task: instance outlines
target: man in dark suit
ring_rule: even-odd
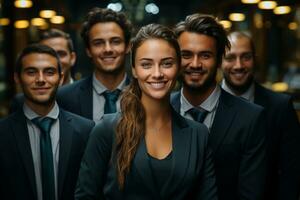
[[[231,43],[231,49],[227,51],[222,64],[222,68],[224,75],[224,79],[222,83],[222,87],[231,94],[242,97],[256,104],[263,106],[266,112],[267,126],[267,134],[266,138],[267,146],[267,175],[265,199],[280,200],[298,200],[300,189],[300,131],[299,124],[294,108],[293,110],[292,100],[290,96],[283,94],[276,93],[259,85],[254,79],[255,51],[253,40],[247,33],[241,32],[231,32],[228,37]]]
[[[15,76],[16,82],[20,84],[24,93],[24,103],[23,108],[5,118],[0,121],[0,192],[2,200],[70,200],[74,199],[74,192],[81,160],[89,134],[94,125],[94,122],[83,118],[60,109],[55,100],[55,94],[60,83],[63,79],[63,75],[58,57],[55,51],[47,46],[39,44],[35,44],[25,48],[21,53],[17,61]]]
[[[98,122],[102,119],[103,114],[115,112],[119,110],[119,101],[120,93],[129,82],[129,78],[126,74],[125,65],[125,56],[129,50],[129,43],[131,35],[131,25],[124,14],[120,12],[116,12],[109,9],[94,8],[86,15],[86,20],[83,24],[83,28],[81,34],[86,46],[86,51],[95,66],[93,75],[68,86],[61,88],[58,92],[57,99],[60,106],[67,110]]]
[[[231,95],[224,91],[220,87],[216,82],[216,72],[222,61],[222,57],[225,52],[225,48],[230,46],[224,28],[211,16],[196,14],[185,17],[185,21],[178,23],[175,28],[181,50],[182,62],[182,87],[180,91],[172,94],[171,101],[174,108],[182,115],[188,118],[204,123],[210,129],[209,142],[214,154],[216,178],[219,199],[224,200],[257,200],[262,198],[263,189],[265,177],[265,147],[264,143],[265,131],[263,117],[263,108],[249,103]]]

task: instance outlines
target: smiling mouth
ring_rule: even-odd
[[[47,92],[50,88],[33,88],[33,90],[39,93],[43,93]]]
[[[238,79],[240,79],[244,78],[247,74],[247,72],[245,71],[241,72],[231,72],[230,74],[234,77]]]
[[[162,81],[164,82],[153,82],[147,83],[151,85],[151,87],[155,89],[159,89],[164,88],[165,84],[166,86],[166,81]]]
[[[115,57],[102,57],[102,60],[105,62],[112,62],[117,58]]]

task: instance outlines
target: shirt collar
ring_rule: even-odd
[[[207,99],[199,105],[197,107],[205,110],[209,112],[212,112],[215,108],[217,105],[219,98],[221,94],[221,90],[219,85],[216,85],[215,89],[213,91]],[[186,98],[184,97],[183,92],[183,87],[181,90],[181,103],[183,111],[186,112],[192,108],[194,107],[194,106],[190,104]]]
[[[229,93],[235,96],[238,96],[251,102],[254,102],[254,100],[255,86],[254,81],[250,86],[244,93],[240,95],[236,95],[233,91],[228,85],[224,79],[222,81],[222,88]]]
[[[93,73],[93,87],[95,92],[99,95],[100,95],[106,91],[108,90],[96,77],[95,73]],[[116,89],[118,89],[122,91],[126,86],[126,83],[127,75],[126,73],[123,79],[119,85],[118,85]]]
[[[25,102],[23,105],[23,111],[25,116],[30,120],[34,119],[35,118],[40,117],[37,113],[32,110]],[[53,119],[57,119],[59,114],[59,107],[57,103],[55,102],[54,106],[51,110],[45,117],[48,117]]]

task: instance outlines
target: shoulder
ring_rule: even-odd
[[[18,111],[13,113],[1,119],[0,120],[0,136],[3,136],[11,133],[12,132],[14,127],[22,127],[21,131],[26,124],[26,119],[22,111],[20,110]]]
[[[255,92],[257,97],[258,95],[260,98],[264,98],[267,102],[268,103],[275,106],[275,105],[279,105],[286,104],[291,101],[292,101],[292,97],[290,95],[281,93],[278,93],[264,87],[258,84],[257,83],[255,88],[256,90]]]
[[[91,120],[78,115],[67,111],[61,108],[60,109],[60,114],[64,117],[71,122],[74,127],[79,129],[84,128],[90,129],[94,127],[95,125],[94,121]]]
[[[263,111],[263,107],[259,105],[252,103],[246,100],[239,97],[234,96],[230,94],[223,90],[222,91],[220,101],[225,101],[227,105],[230,105],[237,108],[240,112],[261,112]]]
[[[95,136],[93,137],[100,137],[98,136],[105,137],[109,137],[113,135],[114,135],[115,129],[118,122],[120,118],[120,113],[114,113],[112,114],[105,114],[100,122],[94,127],[92,132]]]
[[[88,76],[90,77],[87,77],[83,79],[73,82],[75,83],[70,84],[60,87],[58,91],[58,95],[66,94],[67,93],[71,93],[82,87],[83,87],[87,86],[86,87],[92,83],[92,76]]]
[[[172,101],[179,99],[180,95],[180,90],[176,91],[175,91],[171,93],[170,97],[171,101],[174,100]]]

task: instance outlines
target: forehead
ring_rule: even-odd
[[[40,42],[40,43],[48,46],[52,48],[56,51],[61,50],[68,50],[68,48],[67,39],[63,37],[53,37],[55,38],[51,38],[45,39],[41,41]]]
[[[207,51],[216,52],[216,41],[213,37],[202,34],[191,32],[184,32],[179,36],[178,40],[180,47],[182,51],[190,51],[194,52],[203,51]]]
[[[89,34],[90,40],[99,39],[109,39],[115,37],[125,38],[124,37],[124,33],[122,29],[117,23],[113,22],[103,22],[97,23],[94,25],[93,25],[89,32]]]
[[[232,53],[237,53],[252,52],[251,43],[249,38],[243,37],[234,37],[230,39],[231,47],[229,52]]]
[[[58,63],[56,57],[53,56],[45,53],[32,53],[23,57],[22,62],[23,69],[30,67],[36,68],[40,68],[53,67],[58,68]]]
[[[176,53],[174,48],[166,41],[161,39],[148,39],[145,41],[137,48],[136,53],[136,58],[139,59],[145,58],[156,59],[170,57],[176,57]]]

